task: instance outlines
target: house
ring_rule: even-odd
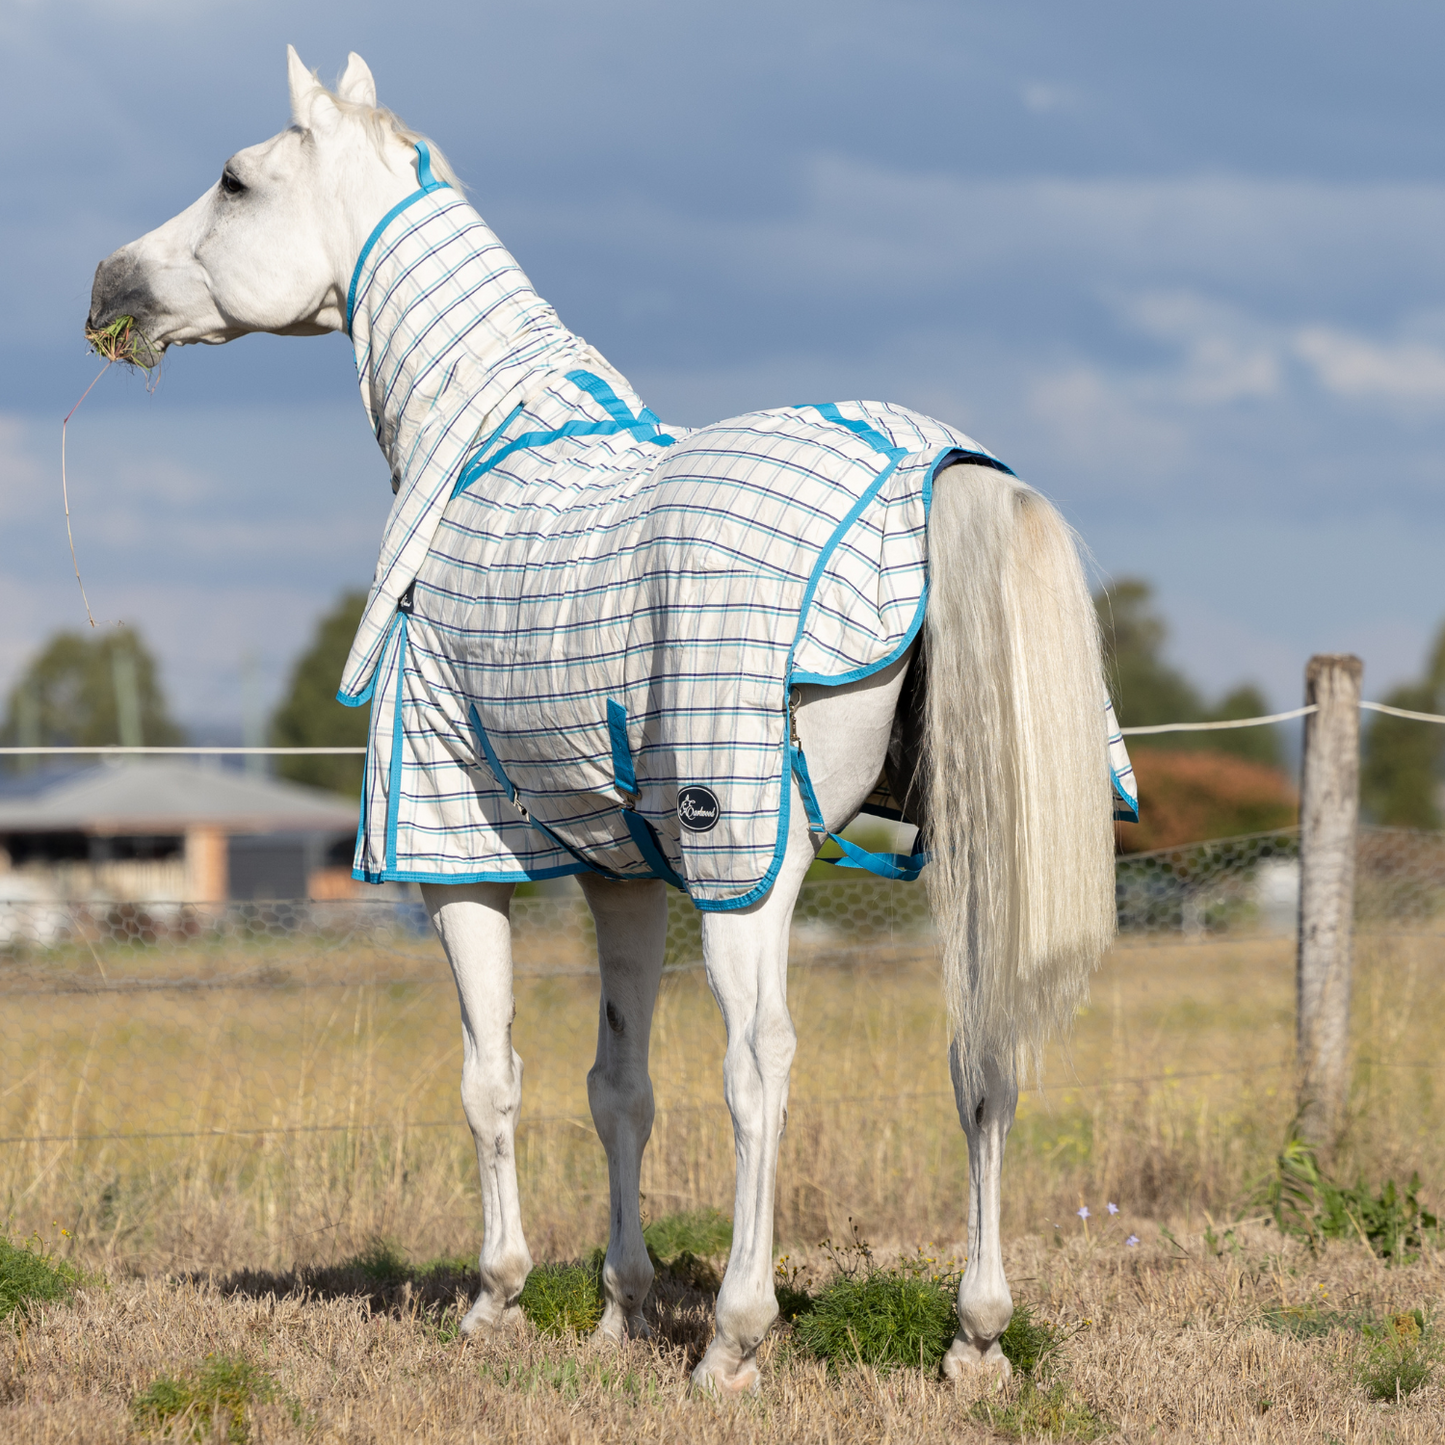
[[[0,898],[182,902],[351,896],[350,863],[358,805],[319,789],[190,760],[109,760],[78,771],[37,774],[5,781],[0,803]]]

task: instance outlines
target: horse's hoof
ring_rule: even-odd
[[[956,1337],[941,1363],[941,1373],[945,1378],[956,1381],[978,1378],[980,1372],[987,1371],[996,1375],[999,1387],[1012,1375],[1012,1367],[996,1338],[983,1350],[974,1342]]]
[[[598,1344],[623,1345],[627,1338],[626,1316],[615,1305],[609,1304],[605,1309],[601,1319],[591,1335],[591,1343]]]
[[[757,1395],[761,1387],[761,1373],[754,1357],[739,1359],[736,1353],[715,1340],[691,1375],[691,1386],[694,1390],[722,1399]]]
[[[459,1332],[464,1337],[523,1327],[526,1323],[525,1316],[519,1305],[503,1306],[492,1298],[479,1298],[459,1323]]]

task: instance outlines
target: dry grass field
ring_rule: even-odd
[[[1006,1167],[1006,1229],[1014,1294],[1068,1336],[1045,1379],[977,1397],[913,1371],[825,1370],[778,1331],[763,1399],[729,1410],[684,1396],[686,1369],[704,1340],[709,1296],[676,1281],[658,1287],[655,1341],[620,1353],[535,1334],[464,1344],[451,1337],[464,1266],[480,1240],[473,1157],[456,1095],[460,1049],[451,984],[426,936],[124,950],[103,946],[0,965],[0,1202],[13,1240],[38,1232],[90,1278],[71,1302],[33,1307],[0,1336],[0,1440],[139,1438],[165,1429],[133,1404],[162,1377],[194,1382],[223,1367],[252,1382],[240,1435],[272,1439],[810,1439],[1065,1438],[1398,1441],[1445,1439],[1445,1395],[1432,1367],[1399,1403],[1373,1400],[1361,1381],[1402,1312],[1420,1311],[1419,1351],[1432,1356],[1443,1263],[1429,1239],[1413,1262],[1388,1266],[1356,1240],[1312,1250],[1263,1223],[1262,1195],[1292,1117],[1293,945],[1279,937],[1118,948],[1104,964],[1070,1045],[1049,1057],[1043,1088],[1023,1097]],[[779,1245],[824,1280],[820,1241],[858,1228],[885,1260],[921,1245],[938,1260],[961,1259],[966,1151],[948,1092],[944,1028],[931,952],[904,919],[879,927],[877,907],[853,924],[800,926],[789,995],[800,1038],[777,1208]],[[537,1258],[580,1258],[603,1239],[607,1180],[585,1101],[598,990],[584,935],[535,927],[519,947],[516,1040],[527,1067],[519,1159],[529,1238]],[[1437,1211],[1445,1178],[1438,1041],[1445,1023],[1445,938],[1367,935],[1358,942],[1352,1122],[1332,1170],[1344,1180],[1423,1177],[1422,1200]],[[733,1147],[719,1089],[723,1033],[700,971],[683,967],[666,976],[654,1033],[653,1076],[660,1110],[643,1180],[649,1217],[730,1204]],[[380,1279],[353,1264],[380,1239],[413,1267]]]

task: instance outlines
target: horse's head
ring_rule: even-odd
[[[127,316],[134,319],[132,359],[150,366],[170,345],[222,343],[252,331],[311,336],[344,328],[350,273],[367,235],[386,210],[416,188],[414,134],[376,103],[375,81],[365,62],[353,52],[335,93],[327,90],[288,46],[292,125],[272,139],[238,152],[225,163],[218,181],[180,215],[108,256],[96,270],[86,331],[89,338]],[[444,160],[433,149],[431,162],[438,178],[453,180]]]

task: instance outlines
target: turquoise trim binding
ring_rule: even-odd
[[[361,693],[355,694],[348,694],[343,691],[338,690],[335,697],[338,702],[347,707],[357,707],[362,706],[370,702],[374,693],[375,683],[375,673],[373,673],[372,679]]]
[[[395,218],[424,196],[438,189],[449,188],[448,183],[436,181],[432,176],[429,151],[424,142],[417,142],[415,147],[418,153],[418,176],[420,188],[392,207],[374,227],[363,246],[354,267],[348,291],[345,325],[346,335],[351,336],[356,294],[363,264],[381,235]]]
[[[389,629],[378,659],[378,664],[366,686],[359,694],[351,695],[339,690],[336,694],[336,700],[346,707],[358,707],[371,701],[375,690],[376,679],[380,671],[380,658],[385,656],[386,650],[390,643],[391,635],[404,615],[398,611]]]
[[[1138,823],[1140,819],[1137,796],[1131,797],[1123,784],[1121,775],[1111,767],[1111,777],[1116,799],[1116,804],[1113,814],[1114,821]]]
[[[426,884],[460,885],[485,882],[514,883],[539,881],[593,871],[589,866],[580,862],[532,871],[518,870],[514,872],[496,871],[461,874],[446,874],[388,869],[372,872],[356,868],[351,871],[353,879],[370,884],[379,884],[389,882],[410,882]]]
[[[404,676],[407,631],[405,614],[398,613],[400,633],[397,643],[397,663],[396,694],[391,745],[391,764],[388,782],[385,858],[385,867],[395,869],[404,734],[403,725]]]
[[[673,446],[677,439],[660,430],[655,416],[646,407],[636,418],[603,380],[588,372],[576,370],[565,374],[566,378],[593,397],[609,412],[611,420],[594,422],[572,421],[552,431],[526,433],[503,446],[489,456],[486,451],[522,410],[520,405],[515,408],[462,469],[451,493],[452,500],[468,489],[472,483],[516,452],[574,436],[607,436],[626,430],[631,432],[640,440],[663,446]]]
[[[479,467],[487,451],[524,408],[519,402],[496,428],[488,435],[472,458],[463,466],[451,493],[451,499],[455,499],[468,486],[475,475],[480,474],[475,469]]]
[[[468,712],[474,734],[495,780],[504,791],[509,803],[516,804],[516,791],[502,767],[487,735],[482,726],[476,706],[473,702],[469,707]]]

